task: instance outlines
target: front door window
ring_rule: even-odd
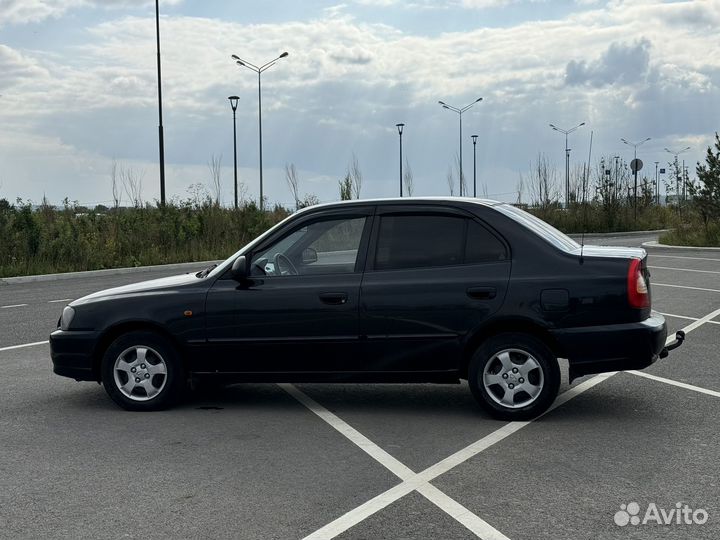
[[[274,276],[334,274],[355,272],[362,235],[367,217],[356,217],[318,220],[301,226],[252,257],[251,264],[251,276]]]

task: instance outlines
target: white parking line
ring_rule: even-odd
[[[687,316],[668,313],[661,312],[657,312],[660,314],[667,317],[676,318],[695,321],[700,320],[698,319],[700,318]],[[710,324],[720,325],[720,321],[719,321],[710,320],[706,322]]]
[[[414,476],[414,472],[398,460],[382,449],[344,421],[323,407],[291,384],[281,383],[279,386],[310,410],[381,464],[400,478],[404,480]]]
[[[533,421],[511,422],[472,444],[419,473],[415,474],[407,467],[332,413],[290,384],[279,385],[321,418],[402,479],[402,483],[373,498],[306,537],[305,540],[331,539],[357,524],[411,492],[416,490],[441,509],[450,515],[480,538],[498,540],[508,540],[508,538],[485,521],[429,483],[433,479],[462,463],[528,425]],[[563,393],[545,414],[615,374],[605,373],[596,376]],[[385,463],[390,463],[395,469],[391,469]],[[411,475],[407,476],[405,471],[410,471]]]
[[[412,491],[417,490],[440,508],[481,538],[508,540],[504,535],[466,508],[424,480],[420,482],[414,481],[418,476],[409,468],[334,414],[323,407],[291,384],[278,384],[282,388],[306,407],[402,480],[408,485],[403,489],[396,489],[379,500],[371,500],[369,505],[356,513],[364,519]],[[354,524],[345,520],[338,523],[334,522],[306,538],[333,538]]]
[[[325,540],[334,538],[411,492],[416,490],[481,538],[504,540],[508,538],[486,522],[433,486],[429,482],[532,423],[536,419],[528,421],[509,423],[461,450],[377,496],[343,515],[307,536],[304,540]],[[334,423],[349,427],[349,433],[357,433],[365,445],[377,446],[332,413],[291,385],[280,385],[302,403],[311,403],[313,412],[323,411],[321,418],[332,418]],[[613,376],[618,372],[612,372],[596,375],[561,394],[543,416],[571,399]],[[686,334],[707,323],[720,314],[720,308],[682,328]],[[664,382],[669,381],[645,374],[632,372],[638,375]],[[378,447],[373,452],[379,456],[387,453]],[[674,341],[674,336],[667,336],[666,345]],[[408,469],[394,458],[391,460],[400,464],[403,470]],[[676,384],[685,388],[692,386],[682,383]],[[365,451],[371,455],[367,448],[359,445]],[[335,428],[342,433],[346,428],[341,429]]]
[[[672,270],[686,272],[701,273],[716,274],[720,274],[720,271],[700,270],[694,269],[680,268],[670,267],[656,266],[648,265],[648,268],[655,269]]]
[[[28,306],[28,304],[16,304],[14,305],[10,305],[0,306],[0,309],[8,309],[12,308],[23,307]]]
[[[472,532],[477,536],[486,540],[511,540],[464,506],[431,484],[425,483],[418,487],[417,491],[434,504]]]
[[[633,371],[628,371],[628,373],[667,384],[716,397],[720,397],[720,392],[703,388],[685,383],[637,371],[631,370]]]
[[[720,309],[716,309],[716,310],[695,321],[683,329],[684,333],[688,333],[717,317],[720,316]],[[668,343],[673,340],[673,336],[668,336]]]
[[[23,344],[11,346],[4,347],[0,348],[0,352],[3,351],[11,350],[29,347],[40,345],[48,344],[50,342],[48,340],[44,341]]]
[[[652,282],[650,286],[656,286],[676,288],[695,290],[705,291],[712,292],[719,292],[720,294],[720,289],[704,288],[688,286],[677,285],[673,284],[666,284],[662,283]]]
[[[666,255],[662,255],[651,253],[651,258],[664,258],[685,259],[698,260],[715,261],[720,262],[720,259],[716,258],[695,257],[675,256]]]
[[[48,301],[48,303],[53,303],[68,302],[72,300],[73,299],[67,298],[63,299],[53,300]]]

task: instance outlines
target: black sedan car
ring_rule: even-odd
[[[457,198],[357,200],[302,209],[256,239],[221,264],[198,273],[155,280],[93,293],[66,306],[50,341],[55,374],[102,383],[115,403],[130,410],[153,410],[169,406],[180,397],[190,381],[232,383],[245,381],[338,382],[417,382],[456,383],[466,378],[474,397],[493,417],[524,420],[544,412],[557,396],[560,380],[557,358],[568,358],[571,378],[599,372],[645,368],[679,344],[683,336],[667,348],[665,318],[651,310],[650,284],[644,249],[582,246],[536,217],[505,203]]]

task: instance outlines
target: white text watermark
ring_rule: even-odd
[[[708,521],[709,517],[707,510],[701,508],[695,509],[684,503],[679,502],[669,509],[659,506],[653,502],[649,503],[643,513],[640,505],[636,502],[631,502],[627,504],[621,504],[620,509],[614,516],[614,521],[616,525],[623,527],[629,525],[635,526],[652,524],[661,525],[703,525]]]

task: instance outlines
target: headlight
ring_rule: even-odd
[[[75,310],[70,306],[66,306],[63,310],[60,322],[60,326],[61,330],[66,331],[68,330],[73,319],[75,314]]]

